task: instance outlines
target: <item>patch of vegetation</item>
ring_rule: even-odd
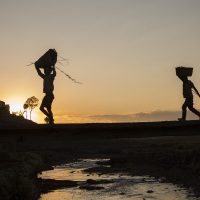
[[[1,193],[0,199],[7,200],[34,200],[38,199],[38,195],[39,193],[37,187],[37,183],[36,176],[37,172],[39,172],[43,165],[43,161],[42,160],[37,154],[31,153],[26,153],[20,156],[19,158],[19,162],[15,164],[17,165],[10,167],[12,168],[5,169],[0,171],[0,195]]]

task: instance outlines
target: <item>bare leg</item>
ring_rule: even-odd
[[[187,108],[187,103],[185,101],[184,104],[182,106],[182,120],[186,120]]]
[[[200,112],[193,107],[194,106],[189,106],[189,108],[188,106],[189,110],[195,114],[199,117],[200,117]]]
[[[45,94],[47,95],[43,98],[42,103],[40,107],[40,110],[47,116],[48,120],[48,122],[46,123],[53,124],[54,124],[53,114],[51,110],[51,105],[53,101],[54,97],[53,94]]]
[[[50,123],[53,124],[54,123],[53,114],[51,110],[51,108],[47,108],[48,113],[49,115]]]
[[[49,119],[49,113],[43,108],[45,107],[40,107],[40,109]]]

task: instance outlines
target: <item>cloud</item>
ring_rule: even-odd
[[[55,120],[59,123],[101,123],[105,122],[109,123],[120,122],[142,122],[161,121],[172,121],[177,120],[180,116],[181,118],[181,111],[173,111],[155,110],[157,111],[147,112],[142,112],[126,114],[114,114],[86,115],[59,115],[55,116]],[[193,114],[194,113],[188,112],[187,120],[188,119],[198,119],[198,117]]]
[[[181,118],[181,111],[168,111],[156,110],[158,111],[154,111],[147,113],[142,113],[144,112],[136,113],[136,116],[135,114],[137,121],[166,121],[177,120],[180,116]]]

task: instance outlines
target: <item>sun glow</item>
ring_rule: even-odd
[[[20,98],[13,98],[15,99],[8,100],[5,102],[9,104],[10,108],[10,113],[12,114],[14,112],[18,112],[23,111],[23,105],[24,103],[22,99]]]
[[[11,114],[15,112],[19,112],[23,110],[23,105],[18,103],[13,103],[11,104],[10,105],[10,112]]]
[[[37,108],[35,108],[32,112],[30,116],[30,111],[28,108],[26,112],[23,107],[24,103],[27,100],[25,99],[19,98],[15,98],[13,99],[8,100],[7,99],[6,104],[9,104],[10,108],[10,113],[13,114],[19,115],[21,114],[23,115],[25,119],[30,119],[35,122],[39,121],[38,120],[38,115]]]

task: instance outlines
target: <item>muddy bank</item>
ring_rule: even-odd
[[[200,150],[194,150],[186,152],[174,151],[166,151],[159,149],[159,151],[145,152],[129,152],[123,153],[120,155],[110,157],[112,158],[106,163],[102,163],[102,165],[94,168],[86,169],[85,172],[89,173],[108,174],[123,172],[128,173],[134,176],[142,176],[149,175],[158,179],[162,179],[163,182],[168,182],[173,183],[189,188],[191,188],[198,197],[200,196],[200,188],[199,184],[200,180]],[[111,167],[104,167],[103,164],[109,165]]]
[[[27,199],[37,199],[41,189],[36,176],[40,170],[49,168],[53,165],[69,162],[79,158],[106,158],[110,159],[110,168],[105,169],[102,165],[94,169],[90,169],[90,173],[94,170],[100,173],[108,173],[120,171],[128,172],[134,175],[151,175],[157,177],[167,177],[167,181],[175,182],[182,184],[188,187],[193,187],[198,194],[199,188],[198,184],[200,180],[200,175],[199,171],[200,167],[200,141],[199,124],[194,125],[190,124],[186,127],[178,127],[176,122],[175,128],[171,127],[164,131],[163,126],[155,127],[148,129],[147,123],[145,127],[139,128],[130,124],[124,128],[124,123],[118,127],[112,128],[113,124],[106,127],[103,123],[104,128],[98,128],[102,125],[91,125],[96,127],[94,129],[87,125],[81,125],[86,128],[79,127],[77,130],[74,124],[67,128],[51,128],[32,129],[28,128],[24,129],[1,129],[0,136],[0,190],[1,195],[0,199]],[[54,184],[47,184],[45,187],[51,186]]]

